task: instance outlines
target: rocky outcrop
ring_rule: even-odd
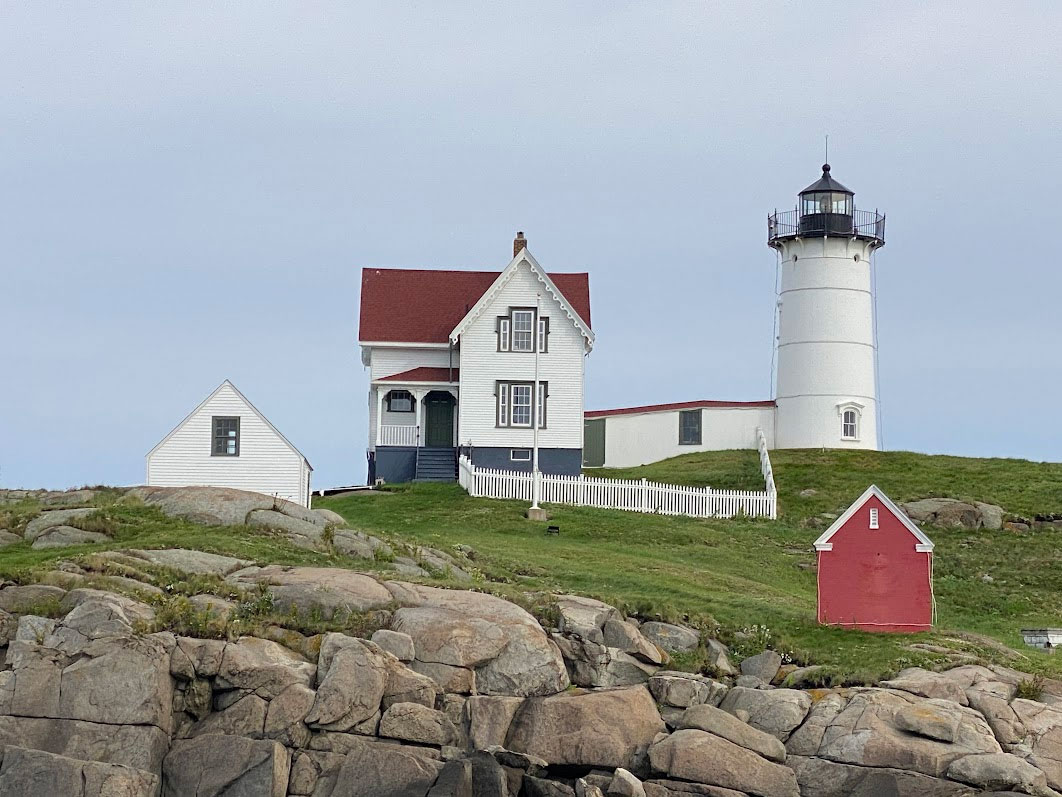
[[[398,582],[386,582],[385,586],[400,608],[395,613],[391,629],[407,634],[413,640],[415,655],[412,667],[436,680],[446,690],[449,683],[467,687],[451,691],[474,691],[480,694],[527,696],[552,694],[567,688],[569,680],[560,652],[533,617],[520,607],[489,594],[440,589]]]
[[[999,667],[961,666],[941,673],[911,667],[878,687],[804,690],[774,687],[791,669],[770,652],[744,659],[736,677],[712,664],[711,676],[663,669],[666,654],[642,625],[599,601],[562,596],[557,627],[546,629],[521,607],[490,594],[423,586],[335,568],[257,567],[230,557],[173,549],[121,553],[108,560],[134,574],[137,566],[169,567],[268,597],[285,612],[370,618],[363,639],[338,632],[305,637],[274,627],[254,636],[207,640],[150,629],[163,615],[144,602],[98,589],[13,584],[0,589],[0,645],[6,645],[5,669],[0,672],[0,797],[7,794],[284,796],[413,795],[420,797],[608,797],[917,795],[921,797],[963,797],[988,791],[1056,797],[1062,775],[1062,707],[1052,705],[1061,686],[1045,681],[1044,703],[1016,697],[1025,674]],[[575,682],[638,679],[639,683],[570,689],[569,673]],[[699,651],[708,651],[712,640],[698,640]]]
[[[901,507],[911,519],[919,523],[945,527],[998,530],[1002,528],[1005,511],[999,506],[982,502],[969,503],[949,498],[928,498],[901,504]]]
[[[514,717],[506,738],[506,748],[540,757],[551,765],[577,765],[593,767],[614,767],[638,768],[639,757],[643,756],[658,733],[666,731],[649,691],[641,686],[588,692],[573,692],[525,701]]]

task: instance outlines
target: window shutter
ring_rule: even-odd
[[[498,388],[498,426],[508,426],[508,384],[504,383],[499,383]]]
[[[499,351],[510,351],[509,338],[510,322],[508,318],[503,317],[498,320],[499,328]]]

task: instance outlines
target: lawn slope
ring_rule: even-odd
[[[813,539],[872,482],[899,501],[939,495],[997,503],[1018,517],[1062,511],[1062,465],[1010,460],[927,456],[903,452],[781,451],[772,453],[781,506],[780,521],[700,520],[568,507],[549,507],[561,534],[545,535],[543,525],[523,520],[521,503],[469,498],[458,486],[422,484],[392,487],[388,493],[330,498],[319,503],[344,515],[357,528],[438,546],[468,545],[475,549],[486,582],[505,582],[524,590],[568,591],[595,596],[640,614],[719,627],[720,634],[740,647],[749,635],[789,652],[795,660],[829,664],[853,679],[870,679],[912,664],[934,666],[940,656],[911,644],[926,644],[964,650],[979,658],[1062,675],[1062,660],[1023,648],[1019,628],[1062,624],[1062,532],[1051,530],[1023,533],[929,529],[937,547],[936,582],[939,630],[923,635],[875,635],[816,626]],[[755,451],[700,452],[636,469],[594,471],[601,475],[733,488],[762,489]],[[1031,659],[1014,659],[997,649],[1001,642]]]

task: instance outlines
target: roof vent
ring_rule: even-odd
[[[527,241],[523,232],[518,230],[513,242],[513,253],[514,259],[527,245]]]

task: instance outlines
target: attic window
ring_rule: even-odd
[[[240,417],[212,416],[213,439],[212,456],[239,456],[239,437]]]
[[[874,530],[879,529],[879,510],[876,508],[871,508],[869,511],[869,529]]]
[[[518,309],[512,311],[512,334],[511,349],[515,352],[534,352],[534,338],[533,334],[535,314],[533,310],[524,310]]]

